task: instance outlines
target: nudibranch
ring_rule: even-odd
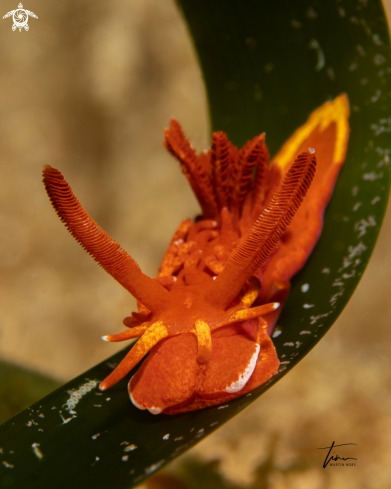
[[[124,319],[125,332],[104,337],[106,341],[114,342],[139,338],[124,358],[100,385],[100,390],[106,390],[128,374],[139,362],[143,361],[129,382],[128,389],[133,404],[154,414],[162,413],[173,414],[219,404],[247,393],[272,377],[278,369],[279,361],[270,336],[290,289],[290,279],[304,264],[320,236],[324,212],[345,157],[349,133],[349,107],[347,98],[343,93],[333,101],[327,102],[312,113],[306,123],[291,136],[270,163],[264,134],[260,134],[239,149],[231,144],[224,132],[213,132],[211,149],[198,155],[190,145],[177,121],[173,119],[165,133],[165,146],[177,159],[201,206],[202,214],[193,222],[189,219],[180,224],[169,245],[156,278],[144,275],[134,259],[97,225],[82,207],[61,173],[48,165],[43,169],[43,181],[54,209],[73,236],[96,261],[138,300],[138,311]]]

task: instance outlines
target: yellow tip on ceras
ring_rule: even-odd
[[[347,95],[343,93],[338,96],[332,101],[328,101],[312,113],[304,125],[297,129],[284,145],[274,159],[281,168],[284,168],[291,163],[295,156],[300,145],[309,137],[317,126],[322,133],[332,123],[336,123],[336,138],[333,155],[333,163],[338,164],[345,160],[347,136],[349,132],[348,118],[350,113]]]

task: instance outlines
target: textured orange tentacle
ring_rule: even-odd
[[[209,326],[205,321],[201,320],[197,320],[195,323],[195,330],[197,338],[198,345],[197,362],[200,364],[205,364],[209,362],[211,354],[212,348],[211,330]]]
[[[165,146],[171,154],[175,156],[181,164],[183,172],[188,180],[200,204],[205,218],[217,216],[217,206],[213,188],[209,176],[205,170],[203,163],[197,156],[195,151],[191,147],[181,128],[180,124],[173,118],[170,123],[170,129],[165,130]]]
[[[235,312],[217,323],[211,326],[211,330],[213,331],[221,327],[234,323],[248,320],[260,317],[271,313],[275,311],[280,307],[280,303],[276,302],[270,303],[255,307],[243,309]]]
[[[108,335],[102,336],[102,340],[109,342],[119,342],[135,338],[137,338],[143,335],[148,328],[148,324],[143,326],[138,326],[120,333],[112,335]]]
[[[71,188],[64,178],[60,171],[46,164],[43,171],[43,180],[47,193],[56,212],[69,231],[80,244],[99,264],[134,296],[147,307],[152,310],[159,310],[165,307],[169,299],[169,294],[160,284],[143,274],[134,259],[114,240],[106,233],[99,226],[88,214],[75,196]]]
[[[124,377],[148,352],[148,351],[160,341],[168,336],[167,328],[164,326],[162,322],[157,322],[152,325],[136,343],[134,347],[129,351],[125,357],[114,370],[114,371],[101,382],[99,386],[100,390],[106,390]]]
[[[205,295],[206,301],[222,307],[227,307],[232,300],[236,297],[245,282],[267,259],[285,232],[299,207],[310,185],[315,172],[316,159],[314,154],[307,152],[298,156],[289,170],[280,191],[273,198],[268,206],[254,224],[250,231],[231,255],[223,272],[219,275]]]

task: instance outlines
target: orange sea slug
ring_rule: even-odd
[[[193,222],[189,219],[181,223],[173,237],[155,279],[147,277],[128,253],[99,227],[83,208],[60,172],[47,165],[43,172],[46,190],[57,213],[70,232],[96,261],[138,300],[138,311],[123,320],[127,330],[121,333],[104,337],[108,341],[119,341],[141,337],[122,361],[99,386],[103,391],[120,380],[145,357],[143,362],[129,383],[130,398],[137,407],[157,414],[161,412],[172,414],[197,409],[224,402],[244,394],[265,382],[277,372],[279,361],[270,336],[290,289],[289,280],[305,263],[321,232],[324,210],[345,157],[349,131],[348,122],[349,110],[347,98],[343,94],[313,112],[306,123],[294,133],[270,163],[264,134],[257,136],[240,149],[231,144],[223,132],[213,132],[211,149],[197,156],[184,135],[178,122],[173,119],[165,133],[165,146],[178,160],[201,206],[202,215]]]

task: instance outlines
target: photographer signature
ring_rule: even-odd
[[[333,441],[331,446],[329,447],[317,448],[323,450],[329,449],[323,464],[323,468],[326,468],[328,464],[332,461],[343,460],[341,461],[352,460],[357,460],[356,458],[350,457],[339,457],[338,454],[336,456],[330,455],[330,454],[335,447],[338,447],[348,445],[357,445],[354,443],[347,443],[343,444],[335,445],[335,442]]]

